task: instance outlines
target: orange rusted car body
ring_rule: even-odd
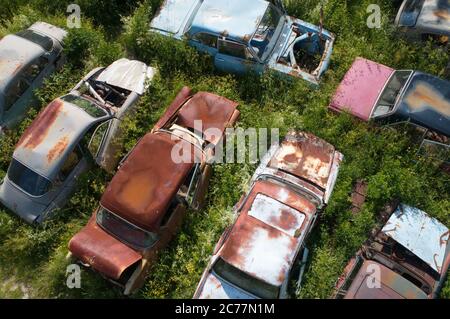
[[[303,273],[307,255],[306,241],[317,220],[318,215],[328,201],[335,183],[343,156],[330,144],[310,134],[291,132],[281,144],[272,146],[253,176],[251,189],[234,208],[238,216],[234,224],[226,230],[217,244],[212,258],[204,273],[193,298],[208,299],[220,299],[287,298],[291,293],[289,284],[293,277],[293,270],[300,261],[299,282]]]
[[[214,154],[208,143],[218,143],[224,136],[226,127],[234,125],[239,116],[237,103],[213,94],[202,92],[192,95],[190,89],[184,87],[151,132],[142,138],[121,163],[117,172],[101,198],[100,205],[86,227],[73,237],[69,244],[69,250],[82,264],[95,270],[111,281],[121,286],[127,296],[142,286],[150,267],[157,259],[159,252],[166,247],[177,232],[188,209],[199,209],[204,202],[212,167],[209,162]],[[194,125],[193,120],[203,120],[205,127],[213,127],[222,132],[222,136],[213,138],[192,131]],[[190,161],[174,161],[173,150],[179,146],[189,151]]]

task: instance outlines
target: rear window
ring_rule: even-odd
[[[50,52],[53,48],[53,40],[49,37],[35,32],[31,30],[25,30],[20,32],[19,32],[15,35],[21,37],[30,41],[40,46],[45,50]]]
[[[226,281],[244,290],[253,295],[263,299],[277,299],[279,295],[279,288],[264,282],[243,272],[237,268],[231,265],[226,262],[221,258],[219,258],[213,267],[214,273]]]
[[[61,98],[62,100],[75,105],[83,110],[90,115],[96,118],[100,118],[108,114],[101,108],[95,105],[95,104],[84,98],[70,94],[65,96]]]
[[[46,178],[33,171],[16,160],[13,159],[8,170],[8,179],[24,191],[33,196],[41,196],[48,192],[51,186],[51,182]]]
[[[148,248],[152,246],[158,240],[158,236],[155,234],[144,230],[128,222],[124,219],[119,217],[105,209],[106,208],[101,207],[97,213],[97,223],[104,229],[116,237],[126,242],[134,247],[143,248]]]
[[[408,0],[405,5],[399,21],[399,26],[411,27],[415,26],[419,16],[424,3],[424,0]]]
[[[386,115],[393,111],[396,104],[397,100],[405,85],[413,71],[401,70],[395,72],[389,81],[379,99],[372,115],[374,118]]]

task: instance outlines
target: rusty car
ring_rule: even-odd
[[[149,81],[153,78],[156,70],[139,61],[119,59],[106,68],[101,67],[93,70],[74,87],[68,94],[56,99],[47,106],[24,132],[16,146],[8,171],[0,186],[0,202],[9,209],[30,224],[39,224],[53,215],[57,209],[64,206],[75,188],[77,178],[89,169],[94,161],[108,171],[112,171],[120,160],[120,142],[122,134],[121,122],[125,116],[132,113],[140,97],[144,92]]]
[[[450,82],[429,74],[418,71],[408,70],[395,70],[387,66],[362,58],[357,58],[354,62],[338,87],[328,107],[335,112],[348,112],[363,121],[370,121],[390,127],[406,126],[418,133],[420,146],[419,150],[420,154],[435,159],[444,170],[450,165]]]
[[[228,73],[242,74],[252,72],[260,74],[267,70],[271,70],[283,75],[304,79],[314,85],[318,85],[330,62],[335,36],[320,26],[316,26],[296,18],[288,16],[281,1],[277,0],[273,1],[255,0],[244,1],[238,0],[219,1],[211,0],[166,0],[151,23],[151,30],[169,37],[181,40],[187,40],[188,44],[200,51],[213,57],[215,68]]]
[[[411,40],[421,41],[430,38],[434,39],[439,43],[446,44],[449,42],[450,32],[450,0],[403,0],[396,17],[395,22],[395,26]]]
[[[99,273],[108,280],[122,288],[125,295],[130,295],[141,287],[151,267],[157,260],[159,252],[164,249],[176,234],[189,209],[199,210],[203,206],[212,170],[211,161],[214,155],[214,148],[210,145],[218,145],[225,137],[226,128],[234,125],[240,114],[237,108],[237,103],[212,93],[200,92],[193,95],[189,88],[184,88],[179,94],[150,133],[144,136],[122,161],[116,174],[108,186],[101,199],[100,204],[86,226],[72,238],[69,244],[69,257]],[[184,150],[183,159],[173,157],[179,147]],[[195,130],[195,121],[203,121],[203,131]],[[205,132],[212,127],[222,134],[213,136]]]
[[[7,35],[0,40],[0,133],[14,128],[23,120],[31,106],[36,103],[34,91],[42,85],[44,80],[56,70],[62,67],[65,61],[63,53],[63,41],[66,36],[67,32],[61,28],[42,22],[36,22],[27,29],[14,34]]]
[[[449,229],[437,220],[419,209],[394,201],[386,206],[381,215],[379,224],[372,232],[370,237],[352,259],[348,263],[336,284],[333,297],[339,299],[416,299],[437,298],[440,290],[444,283],[450,262],[450,256]]]
[[[242,197],[234,209],[237,217],[233,225],[227,228],[217,243],[210,261],[202,277],[193,298],[206,299],[250,299],[259,298],[268,299],[287,298],[299,290],[308,257],[308,250],[305,243],[318,219],[318,215],[328,202],[335,184],[343,157],[333,146],[311,134],[302,132],[290,132],[281,144],[274,144],[263,158],[252,179],[250,191]],[[297,283],[294,288],[290,283],[296,279]]]

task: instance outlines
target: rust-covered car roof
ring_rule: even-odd
[[[231,232],[219,254],[224,260],[240,270],[265,282],[278,287],[283,283],[293,263],[298,246],[312,218],[316,211],[316,207],[306,199],[288,188],[269,181],[258,181],[252,189]]]
[[[64,101],[60,99],[57,99],[52,102],[43,110],[26,130],[19,141],[14,152],[13,157],[36,172],[49,179],[52,180],[59,171],[59,168],[73,149],[78,141],[92,125],[99,120],[91,116],[80,108],[70,103]],[[107,116],[106,111],[103,115]]]
[[[334,146],[311,134],[300,132],[300,133],[288,135],[272,158],[269,163],[269,167],[287,172],[300,178],[308,180],[322,189],[326,188],[330,175],[335,153]]]
[[[238,103],[214,94],[206,92],[198,92],[183,105],[178,114],[177,124],[187,128],[194,129],[196,124],[195,121],[202,121],[202,132],[205,140],[215,145],[222,137],[222,133],[220,136],[215,136],[214,132],[210,129],[216,129],[223,133],[226,127],[238,105]]]
[[[164,132],[148,133],[139,142],[111,181],[101,199],[101,205],[112,212],[137,226],[149,231],[158,232],[160,222],[168,206],[193,166],[194,157],[197,153],[189,143]],[[192,161],[187,163],[175,163],[172,159],[172,151],[175,145],[181,146],[187,150],[191,150]]]
[[[427,295],[416,286],[399,274],[379,263],[372,261],[365,261],[348,290],[345,299],[426,299]],[[379,277],[375,276],[377,273]]]

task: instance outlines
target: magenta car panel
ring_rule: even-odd
[[[395,70],[381,64],[361,58],[357,58],[345,76],[338,88],[330,104],[330,108],[338,112],[347,111],[365,121],[369,121],[371,114],[376,103],[388,80]]]

